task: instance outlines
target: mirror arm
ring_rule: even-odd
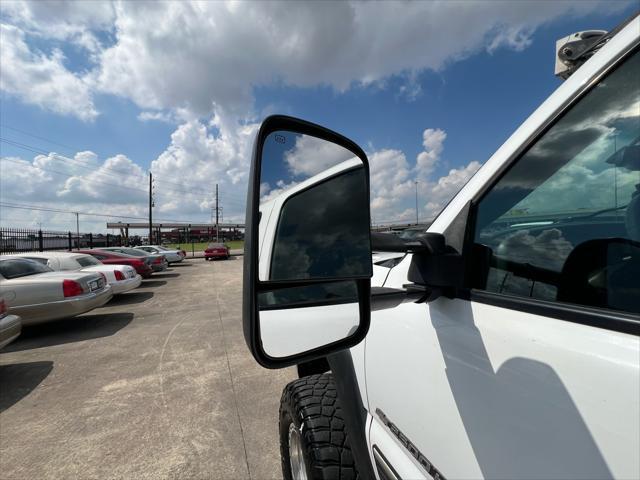
[[[433,289],[426,286],[414,284],[405,284],[402,289],[383,287],[371,287],[371,310],[376,311],[394,308],[399,305],[405,303],[422,303],[429,302],[438,298],[441,294],[440,289]]]
[[[371,238],[372,250],[386,252],[417,253],[428,253],[435,254],[445,252],[446,248],[444,236],[439,233],[426,232],[420,235],[414,241],[407,241],[393,234],[385,233],[371,232]]]

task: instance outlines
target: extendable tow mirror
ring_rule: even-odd
[[[284,116],[271,116],[263,122],[255,140],[248,191],[243,286],[243,325],[246,342],[255,359],[266,368],[278,368],[310,361],[352,347],[362,340],[368,331],[370,320],[370,288],[372,273],[369,173],[368,160],[363,150],[350,140],[334,132],[302,120]]]

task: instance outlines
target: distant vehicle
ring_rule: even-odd
[[[78,253],[81,253],[91,255],[105,265],[128,265],[133,267],[142,278],[148,278],[153,274],[154,270],[152,267],[154,259],[147,257],[142,257],[142,258],[117,252],[99,249],[89,249],[87,250],[79,250]],[[163,257],[157,257],[161,259]]]
[[[114,296],[102,273],[67,271],[55,272],[47,266],[36,261],[24,258],[9,257],[0,259],[0,294],[5,300],[13,313],[21,317],[23,325],[37,324],[79,315],[101,306],[108,302]]]
[[[19,316],[9,313],[7,305],[3,297],[0,295],[0,350],[16,339],[21,334],[21,319]]]
[[[136,271],[133,266],[125,265],[106,265],[91,255],[72,252],[38,252],[34,253],[26,253],[11,255],[13,257],[28,258],[37,261],[46,265],[55,271],[59,271],[76,270],[86,272],[99,272],[105,275],[107,282],[111,285],[113,294],[125,293],[136,288],[140,285],[142,278]]]
[[[220,243],[210,243],[207,247],[204,252],[205,260],[212,260],[217,258],[230,259],[230,251],[227,245]]]
[[[115,252],[121,254],[142,258],[148,257],[152,260],[150,264],[154,272],[158,272],[166,270],[168,267],[168,263],[163,255],[153,254],[140,250],[136,248],[126,247],[108,247],[104,248],[99,249],[101,250],[111,252]]]
[[[180,250],[171,250],[164,247],[153,245],[145,245],[136,247],[134,248],[151,254],[163,255],[166,259],[169,264],[174,263],[182,262],[185,256]]]
[[[179,247],[177,248],[168,248],[163,245],[158,247],[161,250],[176,250],[181,253],[183,258],[187,256],[187,252],[183,249]]]
[[[177,248],[173,249],[171,249],[167,247],[164,245],[159,246],[157,245],[152,246],[163,251],[175,251],[179,252],[182,256],[184,259],[186,256],[186,251],[178,246]]]

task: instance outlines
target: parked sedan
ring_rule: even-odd
[[[226,244],[220,243],[210,243],[206,249],[205,248],[204,254],[205,260],[212,260],[217,258],[230,259],[230,251]]]
[[[0,294],[4,298],[12,312],[20,316],[24,325],[36,324],[79,315],[101,306],[108,302],[113,296],[112,290],[101,273],[68,271],[55,272],[47,266],[34,260],[12,257],[14,258],[0,258]]]
[[[89,249],[85,250],[79,250],[78,253],[88,254],[95,258],[105,265],[128,265],[133,267],[142,278],[148,278],[153,274],[152,262],[153,260],[147,257],[141,258],[116,252],[109,251],[101,249]]]
[[[16,339],[21,334],[21,319],[19,316],[9,313],[7,305],[3,297],[0,295],[0,350]]]
[[[161,255],[167,259],[167,263],[176,263],[181,262],[184,258],[180,250],[170,250],[163,247],[159,247],[156,245],[142,245],[136,248],[136,250],[141,250],[144,252],[150,253],[156,255]]]
[[[86,272],[99,272],[104,274],[109,285],[111,285],[113,294],[125,293],[139,286],[142,279],[133,266],[116,264],[110,265],[106,265],[91,255],[73,252],[36,252],[11,255],[13,257],[27,258],[38,261],[45,264],[55,271],[76,270]]]
[[[185,257],[181,250],[171,250],[164,247],[153,245],[145,245],[136,247],[134,248],[148,253],[153,254],[163,255],[166,259],[169,264],[174,263],[182,262]]]
[[[131,256],[142,258],[151,258],[151,266],[154,272],[158,272],[166,270],[168,267],[168,263],[166,258],[162,255],[157,254],[153,254],[140,250],[136,248],[128,247],[108,247],[100,249],[104,251],[114,252],[126,255]]]

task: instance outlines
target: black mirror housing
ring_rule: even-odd
[[[417,238],[418,242],[423,245],[423,249],[413,255],[408,274],[408,280],[415,284],[441,290],[445,294],[463,286],[465,266],[462,255],[446,244],[445,238],[442,234],[429,232]]]
[[[268,368],[279,368],[313,360],[353,346],[365,338],[370,322],[370,279],[372,275],[369,198],[369,169],[367,156],[358,145],[341,135],[317,125],[291,117],[277,115],[265,119],[255,139],[251,165],[247,199],[243,291],[243,329],[246,343],[257,362]],[[310,178],[296,177],[304,166]],[[320,225],[322,217],[332,221],[324,229]],[[328,236],[335,246],[329,249],[323,242]],[[290,176],[287,182],[276,181],[285,173]],[[265,185],[268,181],[272,188],[265,193]],[[276,184],[288,189],[274,189]],[[294,165],[293,160],[305,160]]]

